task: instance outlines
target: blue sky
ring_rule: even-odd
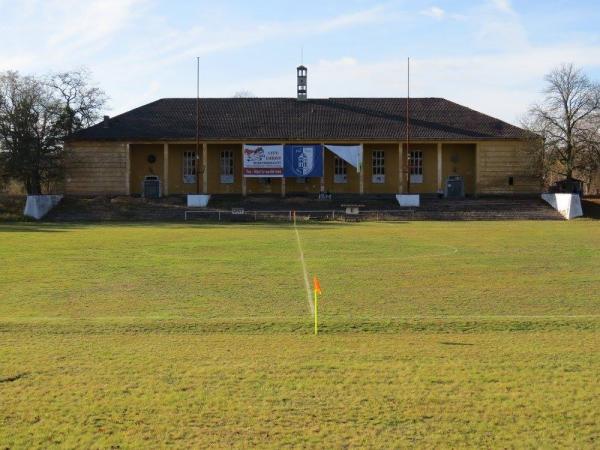
[[[201,96],[229,97],[242,90],[261,96],[295,96],[295,68],[300,61],[300,49],[304,47],[304,63],[309,67],[309,97],[377,96],[398,97],[406,95],[406,57],[411,56],[411,95],[443,97],[514,123],[541,94],[544,74],[562,62],[574,62],[595,79],[600,81],[600,5],[597,0],[561,1],[551,0],[404,1],[332,0],[281,1],[269,0],[173,1],[143,0],[0,0],[2,19],[0,26],[0,70],[12,69],[28,74],[87,66],[98,83],[110,95],[111,116],[162,97],[195,96],[195,56],[201,56]]]

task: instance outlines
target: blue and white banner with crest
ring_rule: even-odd
[[[289,144],[284,146],[284,177],[323,177],[323,147],[320,145],[299,145]]]

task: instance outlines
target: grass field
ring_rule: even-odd
[[[273,447],[555,447],[592,448],[600,446],[600,227],[596,220],[572,222],[500,222],[305,224],[298,227],[309,275],[318,274],[324,292],[320,302],[321,334],[315,338],[294,229],[288,225],[199,225],[153,224],[94,225],[0,224],[0,448],[47,447]]]

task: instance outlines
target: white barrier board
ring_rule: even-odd
[[[63,199],[63,195],[29,195],[28,194],[24,211],[24,216],[31,217],[39,221],[42,218]]]
[[[579,195],[575,194],[559,193],[554,194],[550,193],[546,193],[541,196],[543,200],[550,204],[555,209],[564,217],[568,220],[583,216],[583,212]]]
[[[417,194],[400,194],[395,196],[398,202],[401,207],[419,207],[420,205],[420,196]]]
[[[205,207],[207,206],[211,196],[207,194],[203,195],[187,195],[187,206],[190,207]]]

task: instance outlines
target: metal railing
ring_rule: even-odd
[[[313,220],[320,221],[384,221],[414,218],[414,209],[403,209],[401,210],[367,210],[361,211],[357,214],[349,214],[342,210],[270,210],[234,212],[230,210],[185,210],[185,221],[196,219],[212,221],[245,222],[272,221],[280,221],[292,222],[294,219],[294,214],[297,221],[309,221]]]

